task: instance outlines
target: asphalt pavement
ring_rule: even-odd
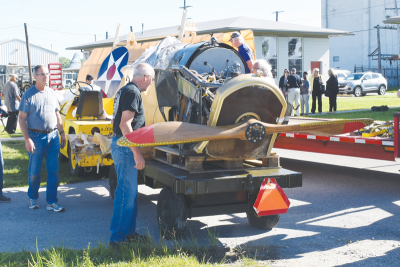
[[[277,227],[270,231],[259,230],[249,226],[245,213],[195,218],[189,220],[185,237],[195,236],[201,244],[206,244],[209,230],[218,236],[219,245],[230,248],[257,249],[257,255],[265,259],[273,260],[273,265],[282,266],[334,266],[348,264],[352,266],[375,265],[395,266],[400,260],[400,178],[399,165],[394,162],[325,155],[276,149],[281,158],[281,165],[285,168],[303,173],[303,188],[284,189],[291,202],[291,207],[287,214],[283,214]],[[36,243],[40,250],[53,246],[62,246],[77,249],[81,249],[96,245],[100,242],[107,243],[109,238],[109,229],[112,212],[112,202],[108,190],[108,180],[100,180],[59,186],[59,203],[67,209],[63,214],[46,210],[45,195],[45,188],[40,188],[39,210],[28,210],[27,188],[6,188],[3,192],[12,198],[12,203],[0,203],[0,222],[1,228],[0,251],[36,250]],[[160,235],[156,219],[156,204],[159,191],[140,185],[139,190],[139,213],[136,230],[141,234],[149,233],[157,243]]]

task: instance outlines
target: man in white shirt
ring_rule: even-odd
[[[86,90],[101,91],[102,91],[100,87],[94,84],[94,77],[90,74],[89,73],[86,77],[86,83],[90,85],[87,85],[83,87],[79,88],[80,93],[81,92]]]

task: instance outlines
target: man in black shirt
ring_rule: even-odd
[[[300,103],[300,85],[302,85],[302,82],[300,76],[296,74],[296,70],[297,69],[293,68],[291,70],[291,74],[288,78],[287,84],[288,92],[288,103],[292,104],[293,106],[296,111],[296,116],[300,115],[299,107]],[[292,110],[292,117],[294,112]],[[293,105],[294,101],[296,105]]]
[[[115,193],[113,208],[113,215],[111,221],[110,231],[111,231],[110,245],[115,248],[123,242],[137,240],[140,236],[136,231],[136,219],[138,211],[137,197],[138,191],[138,170],[142,170],[145,166],[145,161],[138,147],[130,147],[132,148],[118,146],[117,142],[119,138],[144,126],[145,120],[143,102],[140,93],[144,91],[153,83],[155,73],[153,68],[148,63],[141,63],[135,68],[132,81],[118,91],[114,99],[113,116],[113,137],[111,147],[111,151],[114,162],[117,175],[118,184]]]

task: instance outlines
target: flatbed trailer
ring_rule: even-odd
[[[353,136],[349,134],[333,136],[321,136],[297,133],[280,133],[274,144],[274,148],[287,149],[301,151],[347,156],[384,160],[391,161],[396,161],[399,157],[400,148],[399,137],[399,121],[400,113],[394,113],[394,138],[367,137],[357,136]],[[291,118],[289,124],[293,123],[325,121],[329,119],[307,118]]]
[[[157,200],[157,217],[162,235],[168,238],[180,236],[184,233],[188,218],[225,214],[229,214],[246,212],[249,223],[259,229],[270,229],[276,226],[281,214],[264,216],[258,216],[253,207],[264,179],[269,178],[275,179],[281,188],[293,188],[302,186],[302,173],[284,169],[279,164],[279,156],[273,155],[260,161],[253,160],[238,162],[217,161],[203,156],[186,156],[181,163],[177,162],[179,151],[166,147],[158,147],[143,152],[146,162],[145,169],[139,173],[138,183],[146,185],[153,189],[162,188]],[[117,178],[113,164],[110,169],[110,195],[114,195],[117,184]]]

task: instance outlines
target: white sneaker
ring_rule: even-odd
[[[32,209],[39,209],[39,207],[37,203],[37,199],[29,199],[29,208]]]
[[[48,204],[47,206],[47,210],[52,211],[59,212],[63,212],[66,210],[57,203],[52,203],[54,204]]]

